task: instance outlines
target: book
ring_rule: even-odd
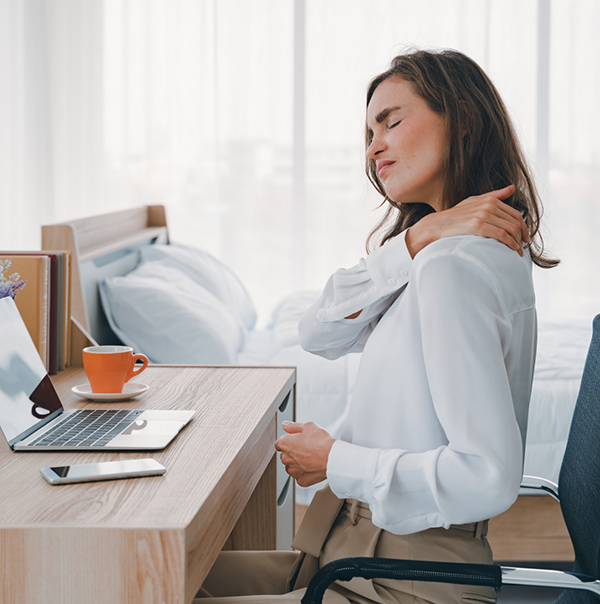
[[[51,375],[57,373],[70,365],[70,341],[71,327],[70,323],[71,301],[70,275],[71,271],[71,255],[69,251],[62,251],[45,250],[41,251],[0,251],[0,258],[8,258],[13,260],[17,257],[36,257],[47,256],[50,261],[50,285],[48,303],[48,313],[49,321],[47,341],[48,358],[46,368]],[[13,266],[9,271],[11,273],[18,272]]]
[[[71,365],[71,279],[71,252],[64,252],[63,306],[63,369]]]
[[[4,260],[9,259],[11,263],[7,274],[19,273],[21,279],[27,282],[24,288],[18,291],[15,298],[15,302],[32,339],[47,370],[50,366],[50,317],[51,259],[46,255],[22,255],[18,253],[12,254],[0,253],[0,259]]]

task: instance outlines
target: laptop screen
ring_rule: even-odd
[[[62,405],[18,310],[11,297],[0,299],[0,427],[7,441],[11,445],[32,433],[39,427],[48,422],[62,411]]]

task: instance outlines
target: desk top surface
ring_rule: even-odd
[[[295,369],[268,367],[176,367],[150,366],[136,381],[148,384],[151,388],[136,400],[111,403],[85,402],[71,392],[71,387],[86,382],[82,368],[70,369],[52,378],[65,408],[196,409],[196,414],[192,420],[165,450],[153,452],[35,452],[12,452],[4,441],[0,442],[0,462],[2,482],[0,498],[0,528],[54,527],[185,528],[197,517],[207,499],[238,471],[243,471],[244,457],[274,418],[275,412],[295,383]],[[38,471],[43,467],[138,458],[151,457],[167,467],[167,473],[161,476],[56,486],[49,485]]]

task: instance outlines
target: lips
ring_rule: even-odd
[[[389,160],[381,160],[377,162],[377,173],[379,177],[383,176],[387,169],[395,163],[395,161]]]

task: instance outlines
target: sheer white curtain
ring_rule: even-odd
[[[549,61],[550,65],[548,137],[549,143],[549,161],[548,188],[546,202],[550,246],[563,261],[558,268],[539,276],[537,287],[543,313],[552,317],[571,316],[589,318],[600,311],[600,284],[598,265],[600,257],[600,113],[597,108],[600,95],[600,40],[597,29],[600,18],[600,3],[593,0],[552,0]]]
[[[379,200],[369,188],[363,170],[364,95],[368,79],[386,67],[393,56],[410,46],[459,48],[477,60],[495,81],[510,109],[539,182],[546,209],[548,250],[564,260],[557,270],[536,273],[539,313],[547,318],[590,317],[600,310],[600,286],[595,277],[598,256],[600,132],[595,104],[600,92],[600,41],[592,27],[599,22],[600,4],[592,0],[379,0],[159,0],[0,0],[0,178],[2,247],[29,247],[39,242],[39,223],[142,204],[165,203],[174,240],[200,245],[229,263],[245,282],[264,319],[277,300],[297,287],[319,288],[336,267],[353,264],[364,252],[364,240],[377,219]]]
[[[167,205],[172,237],[177,242],[197,244],[229,263],[244,281],[264,315],[278,298],[291,289],[291,235],[293,83],[293,3],[289,0],[254,0],[248,3],[237,0],[105,0],[104,7],[105,158],[107,199],[112,205],[160,203]]]
[[[4,249],[40,249],[40,224],[102,211],[104,204],[103,181],[102,92],[102,0],[0,0],[0,247]]]

